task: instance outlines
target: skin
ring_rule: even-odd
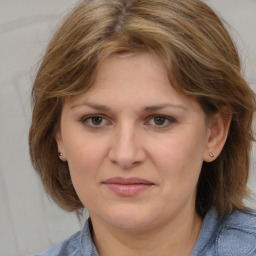
[[[211,121],[207,121],[203,110],[196,101],[175,91],[169,82],[166,69],[162,61],[157,55],[146,53],[137,55],[121,56],[112,56],[103,61],[100,65],[94,85],[85,93],[67,99],[62,110],[60,129],[56,136],[59,151],[63,153],[61,160],[68,161],[73,185],[80,199],[90,213],[93,226],[93,238],[100,255],[118,255],[121,250],[123,255],[190,255],[200,231],[202,221],[196,212],[195,207],[196,186],[203,161],[213,161],[219,154],[225,142],[229,123],[218,113]],[[138,193],[129,188],[127,194],[118,193],[109,187],[105,182],[114,177],[129,178],[134,177],[148,181],[150,185]],[[216,157],[210,157],[208,152],[213,152]]]

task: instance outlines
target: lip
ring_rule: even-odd
[[[120,196],[125,196],[129,197],[130,196],[134,196],[139,194],[146,190],[150,189],[151,187],[155,185],[154,183],[147,180],[135,177],[128,178],[118,177],[113,177],[101,183],[105,185],[109,188],[109,189],[115,193]]]

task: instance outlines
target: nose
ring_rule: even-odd
[[[120,168],[128,170],[140,164],[145,161],[146,157],[146,153],[143,146],[142,139],[139,133],[136,128],[129,124],[125,124],[121,127],[117,128],[116,132],[109,151],[109,157],[110,161],[119,166]]]

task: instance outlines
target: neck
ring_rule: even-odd
[[[123,256],[145,256],[143,255],[151,256],[155,255],[168,256],[188,256],[192,251],[198,237],[202,224],[201,218],[194,212],[193,214],[182,216],[177,216],[177,220],[174,222],[153,228],[138,232],[138,230],[129,231],[111,227],[104,224],[99,221],[92,218],[93,230],[93,239],[100,256],[120,255],[121,251]]]

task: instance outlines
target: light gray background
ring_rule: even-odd
[[[33,79],[44,50],[55,27],[59,22],[59,18],[64,16],[76,0],[0,0],[0,49],[1,53],[0,70],[0,256],[26,256],[45,249],[58,242],[80,229],[80,225],[75,216],[64,212],[57,208],[47,197],[44,193],[41,185],[31,166],[28,153],[27,138],[31,118],[30,93]],[[244,70],[246,77],[253,88],[256,89],[256,0],[251,0],[207,0],[230,25],[232,33],[238,45],[244,65]],[[253,170],[249,184],[256,192],[256,171]],[[256,167],[255,161],[256,155],[254,146],[252,170]]]

